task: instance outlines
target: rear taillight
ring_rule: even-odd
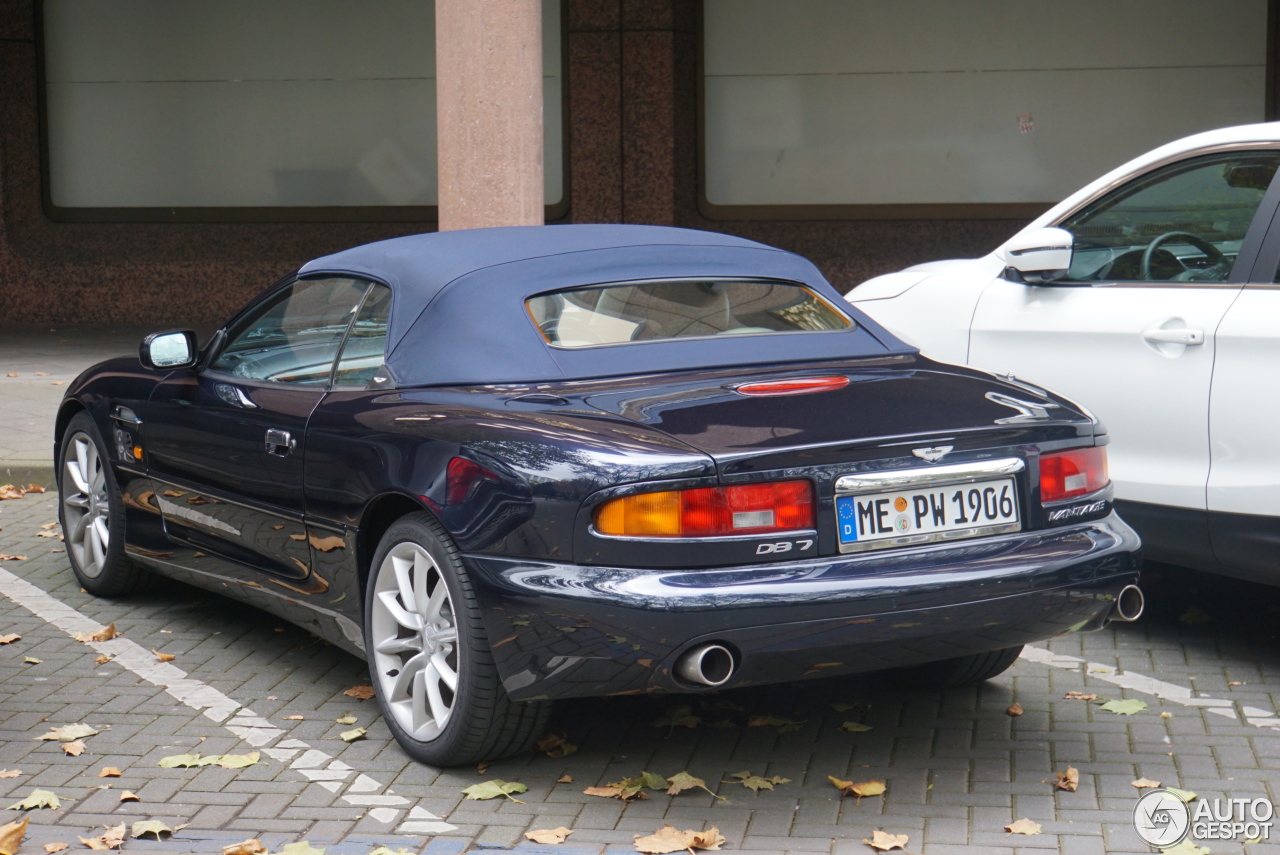
[[[809,481],[785,481],[769,483],[642,493],[614,499],[603,504],[595,511],[595,529],[602,534],[638,537],[708,537],[738,534],[756,534],[814,528],[813,488]]]
[[[1089,494],[1101,489],[1109,483],[1105,448],[1100,446],[1047,454],[1040,459],[1040,482],[1041,502],[1046,504]]]
[[[850,382],[848,377],[841,375],[834,376],[815,377],[746,383],[733,388],[740,394],[751,396],[785,396],[837,390],[848,386]]]

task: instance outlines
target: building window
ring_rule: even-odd
[[[704,0],[703,161],[704,207],[711,216],[890,216],[1023,216],[1035,213],[1134,156],[1185,134],[1266,119],[1268,0],[1238,0],[1227,7],[1209,0],[1079,0],[1054,4],[1007,0]]]
[[[44,0],[42,7],[47,206],[55,217],[70,219],[434,219],[437,197],[434,3],[429,0],[325,0],[182,0]],[[564,199],[560,0],[543,0],[546,203],[554,207]]]

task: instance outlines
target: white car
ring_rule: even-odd
[[[1280,184],[1275,178],[1280,160],[1280,122],[1220,129],[1185,138],[1140,156],[1075,193],[983,258],[932,262],[872,279],[850,291],[846,299],[933,358],[1012,374],[1084,402],[1108,428],[1110,466],[1121,513],[1140,533],[1150,558],[1280,585],[1280,285],[1276,277],[1280,258]]]

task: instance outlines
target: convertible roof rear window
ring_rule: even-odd
[[[854,322],[806,286],[773,280],[730,278],[652,280],[589,286],[536,295],[525,300],[527,311],[549,344],[567,349],[631,342],[656,341],[695,337],[849,330]]]

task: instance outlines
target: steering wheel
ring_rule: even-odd
[[[1155,253],[1163,244],[1175,239],[1180,239],[1205,253],[1210,262],[1209,268],[1220,266],[1226,262],[1226,257],[1218,248],[1208,241],[1194,234],[1183,231],[1171,231],[1160,235],[1150,242],[1144,251],[1141,260],[1140,272],[1143,280],[1151,280],[1151,263]]]

